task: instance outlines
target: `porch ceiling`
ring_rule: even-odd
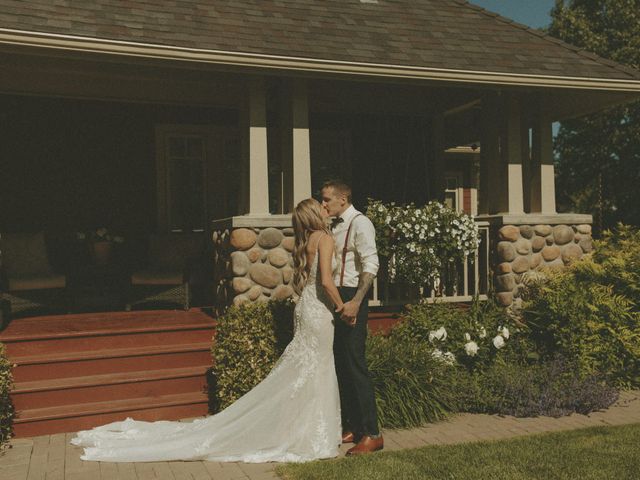
[[[191,61],[250,67],[385,77],[396,77],[479,84],[516,85],[632,91],[640,91],[640,72],[598,57],[460,0],[408,0],[364,2],[357,0],[282,0],[278,2],[224,0],[213,3],[193,0],[158,4],[145,0],[122,2],[78,2],[62,5],[44,0],[16,1],[0,0],[0,43]]]

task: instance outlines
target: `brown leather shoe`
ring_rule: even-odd
[[[358,443],[362,437],[362,434],[358,434],[350,431],[347,431],[342,433],[342,443]]]
[[[381,450],[383,449],[384,445],[383,437],[380,435],[379,437],[373,438],[369,436],[363,436],[361,440],[353,447],[346,452],[346,456],[351,456],[369,453]]]

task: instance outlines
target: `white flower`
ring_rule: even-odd
[[[502,330],[501,335],[505,338],[503,339],[508,339],[510,335],[510,333],[507,327],[504,327]]]
[[[471,340],[471,337],[469,333],[465,333],[464,336],[464,337],[467,342]]]
[[[482,326],[479,334],[479,338],[485,338],[487,335],[486,329],[483,327]]]
[[[495,348],[498,349],[499,349],[505,346],[505,342],[503,337],[500,335],[495,336],[492,341]]]
[[[454,354],[450,352],[446,352],[443,356],[445,363],[451,365],[455,363],[456,359]]]
[[[474,356],[478,353],[479,348],[476,342],[472,341],[470,341],[464,345],[465,352],[470,356]]]
[[[429,332],[429,341],[433,341],[435,339],[442,341],[446,339],[447,335],[446,329],[444,327],[440,327],[438,330],[432,331]]]

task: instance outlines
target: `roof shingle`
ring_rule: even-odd
[[[640,80],[640,72],[601,58],[461,0],[380,0],[376,3],[363,3],[359,0],[219,0],[207,2],[191,0],[160,1],[150,0],[99,0],[90,2],[37,0],[0,0],[0,28],[200,49],[365,63],[489,72],[629,80]]]

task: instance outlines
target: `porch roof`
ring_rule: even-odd
[[[161,2],[146,0],[84,2],[67,2],[0,0],[0,43],[82,49],[114,53],[155,56],[143,49],[153,47],[161,53],[171,50],[191,55],[191,60],[263,67],[428,78],[451,81],[593,88],[607,90],[640,91],[640,72],[599,57],[461,0],[282,0],[274,1],[236,0]],[[102,48],[87,45],[87,40],[98,40]],[[217,52],[217,56],[206,56],[207,52]]]

